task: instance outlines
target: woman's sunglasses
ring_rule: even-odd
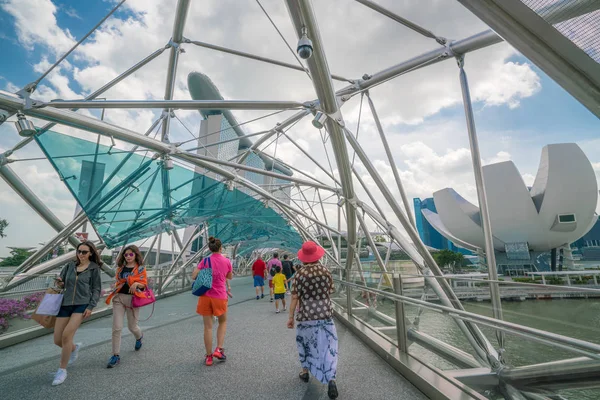
[[[83,255],[87,255],[89,252],[90,251],[82,250],[77,250],[77,253]]]
[[[127,257],[132,257],[136,255],[133,253],[125,253],[124,256]]]

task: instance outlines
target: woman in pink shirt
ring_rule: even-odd
[[[203,316],[204,328],[204,342],[206,350],[205,360],[205,364],[210,367],[213,363],[213,357],[225,362],[226,358],[223,348],[226,330],[228,294],[230,287],[227,281],[232,279],[232,266],[230,260],[225,257],[221,254],[222,248],[222,244],[220,240],[210,236],[208,246],[212,253],[211,255],[198,264],[198,268],[193,270],[192,279],[195,280],[200,270],[204,268],[212,268],[212,287],[203,295],[199,297],[197,308],[197,313]],[[217,348],[212,352],[213,326],[213,317],[218,317],[217,340]]]

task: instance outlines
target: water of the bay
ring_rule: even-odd
[[[565,299],[563,300],[530,300],[519,302],[502,301],[504,320],[543,330],[600,344],[600,299]],[[505,358],[510,366],[520,366],[577,357],[582,355],[523,338],[505,334]],[[419,330],[472,354],[470,345],[452,318],[432,311],[423,311],[420,316],[418,326]],[[418,358],[440,369],[455,369],[455,366],[416,344],[411,344],[409,352]],[[600,389],[578,389],[559,392],[563,397],[570,400],[600,400]],[[487,316],[492,316],[491,302],[464,302],[465,310]],[[393,317],[395,307],[388,301],[378,306],[378,310]],[[496,347],[497,341],[493,329],[483,326],[482,330]],[[419,313],[416,307],[406,306],[407,318],[412,322]],[[378,324],[371,319],[370,323]]]

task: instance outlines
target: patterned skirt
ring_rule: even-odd
[[[303,368],[306,368],[316,379],[325,384],[332,380],[336,379],[337,362],[338,354],[338,339],[336,329],[332,319],[320,320],[298,322],[296,339],[300,362]]]

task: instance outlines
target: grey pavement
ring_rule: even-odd
[[[22,399],[129,399],[133,398],[156,399],[192,399],[208,397],[218,399],[327,399],[327,388],[312,378],[308,384],[298,379],[299,366],[295,340],[295,331],[286,328],[287,313],[275,314],[274,305],[266,298],[258,301],[254,299],[250,278],[237,278],[232,281],[234,299],[230,299],[229,319],[225,347],[228,360],[209,367],[203,366],[202,320],[195,313],[196,297],[186,293],[160,300],[151,319],[141,324],[144,331],[144,347],[138,353],[133,350],[134,341],[130,334],[123,338],[120,366],[109,370],[105,366],[110,354],[111,317],[102,318],[83,325],[77,333],[76,340],[85,342],[78,359],[68,370],[69,376],[63,385],[51,387],[52,375],[58,367],[59,349],[53,345],[51,334],[0,351],[0,396],[3,400]],[[337,322],[340,350],[338,372],[339,399],[427,399],[421,393],[341,325]]]

